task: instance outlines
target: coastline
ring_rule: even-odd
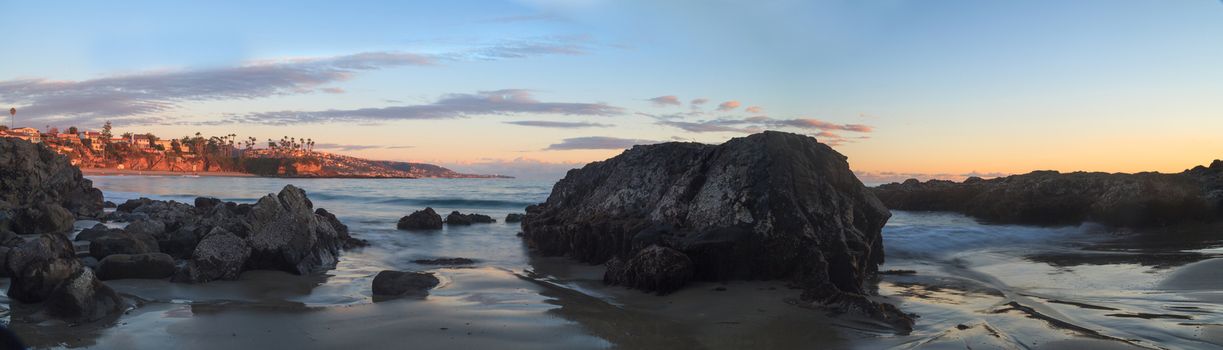
[[[111,176],[174,176],[178,175],[187,176],[231,177],[257,177],[257,175],[247,173],[235,172],[190,172],[168,171],[136,170],[101,168],[79,168],[83,175],[90,176],[90,175]]]

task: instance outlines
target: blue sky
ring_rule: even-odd
[[[1223,155],[1223,15],[1220,1],[603,1],[571,1],[331,2],[24,2],[0,1],[5,54],[0,55],[0,104],[16,105],[23,126],[88,126],[112,119],[120,130],[172,136],[197,132],[275,138],[284,135],[310,137],[345,153],[374,158],[436,162],[463,168],[505,172],[563,168],[612,156],[630,144],[677,140],[717,142],[767,128],[810,134],[847,154],[858,173],[879,178],[1025,172],[1036,169],[1123,171],[1178,171]],[[721,111],[716,106],[733,100],[739,106]]]

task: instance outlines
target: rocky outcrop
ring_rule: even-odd
[[[404,230],[434,230],[442,228],[443,222],[441,216],[434,211],[430,206],[422,210],[413,212],[409,215],[402,217],[397,224],[397,229]]]
[[[90,241],[89,250],[89,255],[100,261],[109,256],[115,254],[139,254],[156,253],[160,252],[158,242],[151,236],[141,233],[134,233],[122,230],[108,231],[107,234],[95,238]]]
[[[841,311],[889,310],[873,317],[903,329],[911,327],[912,321],[907,315],[868,300],[863,283],[884,260],[881,230],[891,214],[851,172],[845,157],[811,137],[779,132],[765,132],[715,145],[677,142],[635,147],[613,158],[573,170],[560,180],[545,203],[529,207],[523,222],[523,238],[531,249],[542,255],[565,255],[591,264],[612,261],[604,278],[613,283],[665,292],[681,287],[689,276],[694,280],[785,279],[811,293],[804,292],[806,301]],[[685,256],[692,266],[686,269]]]
[[[495,223],[496,220],[486,215],[473,213],[471,214],[463,214],[457,211],[453,211],[447,216],[445,221],[447,225],[470,225],[474,223]]]
[[[351,249],[360,247],[364,247],[369,245],[368,241],[361,239],[354,238],[350,234],[348,226],[344,224],[333,214],[322,208],[318,208],[315,212],[318,216],[333,228],[337,233],[343,245],[344,249]]]
[[[174,274],[176,270],[174,259],[169,255],[163,253],[131,254],[114,254],[101,259],[98,264],[96,275],[100,280],[125,279],[158,279],[167,278]]]
[[[96,278],[92,270],[87,268],[78,268],[67,278],[60,283],[48,296],[44,304],[49,316],[73,322],[85,322],[98,320],[116,313],[123,307],[123,302],[116,292]]]
[[[161,231],[151,238],[171,256],[190,259],[173,280],[196,283],[220,279],[236,279],[243,270],[264,269],[279,270],[297,274],[312,274],[333,268],[338,261],[338,253],[346,246],[353,246],[355,239],[348,235],[347,228],[334,215],[320,208],[316,211],[304,191],[289,184],[276,194],[269,194],[254,204],[240,204],[208,198],[197,199],[193,205],[169,201],[152,200],[144,198],[124,202],[110,217],[115,220],[136,220],[124,234],[133,235]],[[137,252],[110,252],[136,254]]]
[[[79,170],[70,163],[67,157],[58,154],[43,145],[12,138],[0,138],[0,233],[12,231],[19,234],[64,233],[71,231],[73,221],[77,218],[96,218],[102,214],[102,192],[92,187],[92,181],[83,178]]]
[[[429,290],[436,286],[441,282],[431,273],[425,273],[421,272],[384,270],[378,273],[372,281],[372,291],[374,296],[391,297],[395,297],[408,295],[421,296],[427,295]]]
[[[0,230],[10,230],[25,234],[39,234],[43,231],[27,230],[28,226],[6,223],[4,218],[31,218],[40,223],[46,217],[48,223],[62,223],[57,218],[66,216],[73,218],[98,218],[102,213],[102,192],[93,187],[93,182],[83,178],[80,171],[69,162],[67,158],[40,144],[36,144],[14,138],[0,138],[0,204],[0,226]],[[62,225],[51,225],[50,229],[61,229]],[[23,213],[33,209],[39,213]]]
[[[1094,222],[1117,227],[1158,227],[1184,223],[1216,221],[1223,218],[1223,172],[1223,161],[1216,161],[1209,167],[1198,167],[1179,174],[1141,173],[1133,174],[1041,171],[986,180],[974,177],[959,183],[942,180],[919,181],[914,179],[879,186],[873,191],[889,208],[900,210],[957,212],[993,223],[1049,225],[1071,225],[1086,222]]]

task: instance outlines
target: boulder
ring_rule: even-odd
[[[197,210],[205,211],[209,210],[218,205],[222,205],[223,203],[220,199],[208,197],[197,197],[194,201],[194,205]]]
[[[422,210],[414,212],[409,215],[402,217],[397,224],[397,229],[404,230],[432,230],[441,229],[443,222],[441,216],[434,211],[430,206]]]
[[[115,254],[137,254],[156,253],[160,252],[157,241],[151,236],[141,233],[133,233],[120,230],[115,230],[105,235],[97,237],[90,241],[89,250],[89,255],[97,259],[101,260],[110,255]]]
[[[373,280],[372,285],[372,291],[374,296],[394,296],[415,295],[420,296],[427,295],[429,290],[441,283],[432,273],[425,273],[421,272],[384,270],[378,273]]]
[[[174,274],[176,269],[174,260],[170,255],[162,253],[151,253],[147,254],[113,254],[101,259],[98,263],[96,276],[101,280],[124,279],[156,279],[167,278]]]
[[[111,201],[104,201],[103,204],[103,208],[117,208],[117,204]]]
[[[246,262],[251,254],[251,250],[246,241],[220,228],[216,228],[203,239],[195,249],[188,264],[174,278],[174,282],[201,283],[216,280],[236,280],[240,275]]]
[[[343,243],[343,248],[346,249],[368,246],[368,242],[365,240],[355,238],[351,236],[348,227],[344,224],[333,214],[322,208],[315,209],[315,212],[323,221],[330,225],[337,233]]]
[[[66,234],[72,231],[75,217],[69,210],[57,204],[44,202],[37,202],[28,207],[14,210],[14,217],[10,229],[17,234],[32,234],[53,233]]]
[[[645,291],[666,294],[681,288],[693,278],[694,273],[693,262],[687,255],[675,249],[652,245],[637,252],[625,260],[615,256],[605,264],[607,269],[603,279],[606,284],[613,285],[620,285]]]
[[[8,297],[19,302],[32,303],[41,302],[47,298],[54,288],[82,267],[76,258],[73,245],[65,236],[57,234],[44,234],[9,251],[6,260],[6,265],[11,281],[8,292]]]
[[[845,157],[810,136],[768,131],[714,145],[675,142],[634,147],[606,161],[592,163],[570,172],[556,184],[546,202],[528,207],[523,222],[523,239],[536,254],[568,256],[589,263],[604,263],[615,258],[604,277],[608,282],[657,291],[672,291],[690,279],[714,281],[737,279],[781,279],[819,295],[803,292],[807,302],[837,310],[880,309],[881,305],[866,298],[865,278],[875,273],[884,256],[881,230],[891,214],[853,174]],[[912,318],[892,308],[883,315],[870,315],[904,330],[912,327]],[[845,296],[853,305],[830,302],[826,295]]]
[[[447,216],[445,221],[447,225],[470,225],[474,223],[495,223],[496,220],[486,215],[478,214],[463,214],[457,211],[454,211]]]
[[[505,222],[508,223],[517,223],[522,221],[524,216],[523,214],[517,213],[511,213],[506,215]]]
[[[48,296],[44,303],[48,315],[71,322],[87,322],[102,319],[121,310],[124,306],[122,300],[115,291],[98,280],[91,269],[78,267],[73,273],[61,282]]]
[[[151,220],[137,220],[131,222],[123,229],[129,233],[146,235],[152,237],[158,237],[163,236],[166,232],[166,225],[161,221],[149,219]]]
[[[251,227],[251,232],[248,241],[251,248],[251,255],[247,264],[250,269],[267,269],[280,270],[297,274],[310,274],[333,268],[338,261],[337,257],[342,245],[339,235],[328,221],[314,213],[312,204],[307,197],[305,191],[288,184],[276,195],[269,195],[262,198],[253,206],[248,216]]]
[[[111,234],[114,232],[122,232],[122,229],[112,229],[102,224],[95,224],[93,227],[87,228],[77,233],[73,241],[91,241],[99,237]]]
[[[100,218],[103,204],[101,191],[93,187],[91,181],[84,178],[79,170],[71,164],[69,158],[59,154],[42,144],[34,144],[27,141],[13,138],[0,138],[0,181],[0,204],[0,209],[20,209],[41,206],[36,213],[26,214],[33,218],[43,218],[50,219],[49,223],[59,224],[62,211],[45,207],[58,207],[68,213],[67,217],[78,218]],[[48,227],[58,229],[63,227],[53,225]],[[25,231],[12,230],[21,234]]]
[[[190,258],[197,246],[200,234],[196,232],[202,229],[198,226],[192,225],[179,228],[180,229],[167,233],[155,238],[160,251],[169,255],[175,258],[184,259]]]

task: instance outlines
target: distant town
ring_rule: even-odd
[[[129,133],[113,135],[111,125],[108,121],[100,130],[81,130],[74,126],[63,129],[48,126],[45,130],[30,127],[14,128],[0,125],[0,137],[20,139],[44,145],[58,153],[67,156],[72,164],[83,169],[104,169],[116,171],[134,171],[200,173],[225,172],[265,176],[302,177],[422,178],[500,178],[505,176],[491,175],[463,174],[432,164],[370,160],[313,150],[316,142],[309,138],[284,137],[278,140],[269,139],[262,142],[253,137],[239,139],[236,134],[205,137],[199,133],[178,138],[162,138],[150,133],[141,134]]]

